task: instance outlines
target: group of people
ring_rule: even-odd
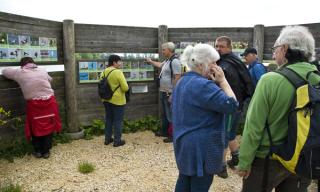
[[[265,128],[267,122],[275,145],[284,142],[287,135],[289,107],[294,96],[294,89],[286,79],[277,73],[267,71],[263,64],[258,61],[256,48],[247,48],[242,55],[248,67],[232,52],[231,39],[226,36],[216,38],[215,47],[207,44],[198,44],[194,46],[188,45],[179,59],[175,53],[175,45],[171,42],[163,43],[162,48],[162,54],[166,59],[162,62],[154,61],[148,58],[146,62],[161,69],[159,77],[160,85],[159,89],[163,113],[161,130],[155,135],[167,137],[163,142],[173,142],[175,156],[179,174],[175,188],[177,192],[193,191],[195,192],[208,191],[213,181],[214,174],[224,178],[228,178],[227,165],[236,171],[243,179],[242,192],[259,191],[262,186],[262,179],[265,158],[269,151],[270,145]],[[21,69],[4,69],[2,72],[5,77],[17,81],[27,102],[26,129],[27,138],[31,138],[34,149],[33,155],[38,158],[49,158],[53,132],[62,130],[57,104],[50,84],[51,78],[44,69],[39,68],[30,57],[26,57],[21,60]],[[318,70],[315,66],[309,63],[315,59],[315,41],[309,30],[302,26],[288,26],[283,28],[273,47],[273,57],[279,68],[289,67],[305,79],[308,72]],[[129,88],[123,73],[120,69],[123,63],[119,55],[110,55],[107,66],[100,78],[107,76],[109,84],[114,93],[111,99],[102,100],[105,108],[105,146],[113,143],[114,147],[124,146],[125,142],[121,136],[126,100],[125,95]],[[277,161],[271,159],[266,187],[268,192],[274,188],[278,191],[302,192],[307,191],[310,180],[298,177],[289,172]],[[245,102],[250,102],[246,116],[244,129],[240,144],[236,139],[236,132]],[[231,152],[231,159],[227,161],[226,154],[228,146]],[[182,75],[182,65],[187,65],[189,71]]]
[[[242,192],[264,191],[295,192],[306,192],[311,180],[300,177],[290,172],[279,162],[273,159],[265,160],[270,150],[270,144],[265,125],[269,127],[274,146],[285,142],[288,132],[288,116],[291,103],[294,97],[295,89],[285,77],[275,72],[266,73],[266,68],[258,61],[256,48],[247,48],[242,55],[248,65],[248,69],[232,52],[230,37],[223,36],[216,38],[215,49],[209,45],[203,44],[187,47],[181,56],[181,62],[189,67],[190,71],[183,75],[175,85],[172,94],[172,116],[174,152],[179,173],[176,185],[175,191],[208,191],[213,181],[213,176],[217,175],[223,178],[228,178],[226,165],[236,170],[239,176],[243,177]],[[273,58],[280,69],[287,66],[305,79],[308,73],[317,70],[316,66],[310,63],[315,59],[315,41],[308,28],[301,26],[288,26],[283,28],[273,47]],[[250,102],[247,112],[244,129],[240,144],[235,139],[236,131],[243,108],[244,102]],[[226,149],[229,145],[232,159],[226,162]],[[265,169],[265,161],[269,162],[269,168]]]

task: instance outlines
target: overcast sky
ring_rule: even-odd
[[[262,24],[269,26],[292,24],[313,23],[320,23],[320,0],[182,0],[99,0],[0,0],[0,11],[39,18],[60,21],[67,19],[72,19],[76,23],[116,25],[134,26],[157,27],[162,24],[172,27],[252,27],[256,24]]]

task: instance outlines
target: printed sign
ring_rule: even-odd
[[[123,62],[121,69],[123,72],[125,77],[128,82],[137,81],[150,81],[154,80],[154,67],[151,65],[146,63],[145,60],[146,58],[150,58],[153,60],[158,60],[158,54],[149,53],[113,53],[115,54],[121,57]],[[78,60],[79,68],[79,83],[95,83],[99,81],[101,73],[103,72],[108,65],[108,59],[109,55],[114,54],[112,53],[77,53],[76,57],[79,61]]]
[[[57,61],[57,43],[56,38],[37,37],[26,35],[7,34],[7,33],[0,32],[0,63],[19,62],[21,58],[26,57],[30,57],[37,61]]]

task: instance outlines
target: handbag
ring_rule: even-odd
[[[130,100],[131,88],[130,86],[127,92],[125,92],[126,103],[127,101],[127,104]]]

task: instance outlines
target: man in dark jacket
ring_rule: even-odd
[[[232,159],[227,162],[230,167],[233,168],[238,164],[238,154],[239,144],[236,140],[236,130],[238,126],[244,102],[247,98],[251,97],[254,91],[254,87],[248,70],[245,65],[237,56],[232,53],[231,39],[226,36],[221,36],[216,39],[215,46],[220,55],[220,59],[217,63],[223,70],[226,78],[235,94],[237,99],[239,103],[239,107],[237,111],[230,115],[226,116],[226,142],[226,146],[224,158],[224,164],[223,171],[218,174],[218,176],[223,178],[227,178],[228,176],[226,165],[226,150],[229,145],[231,153]]]

